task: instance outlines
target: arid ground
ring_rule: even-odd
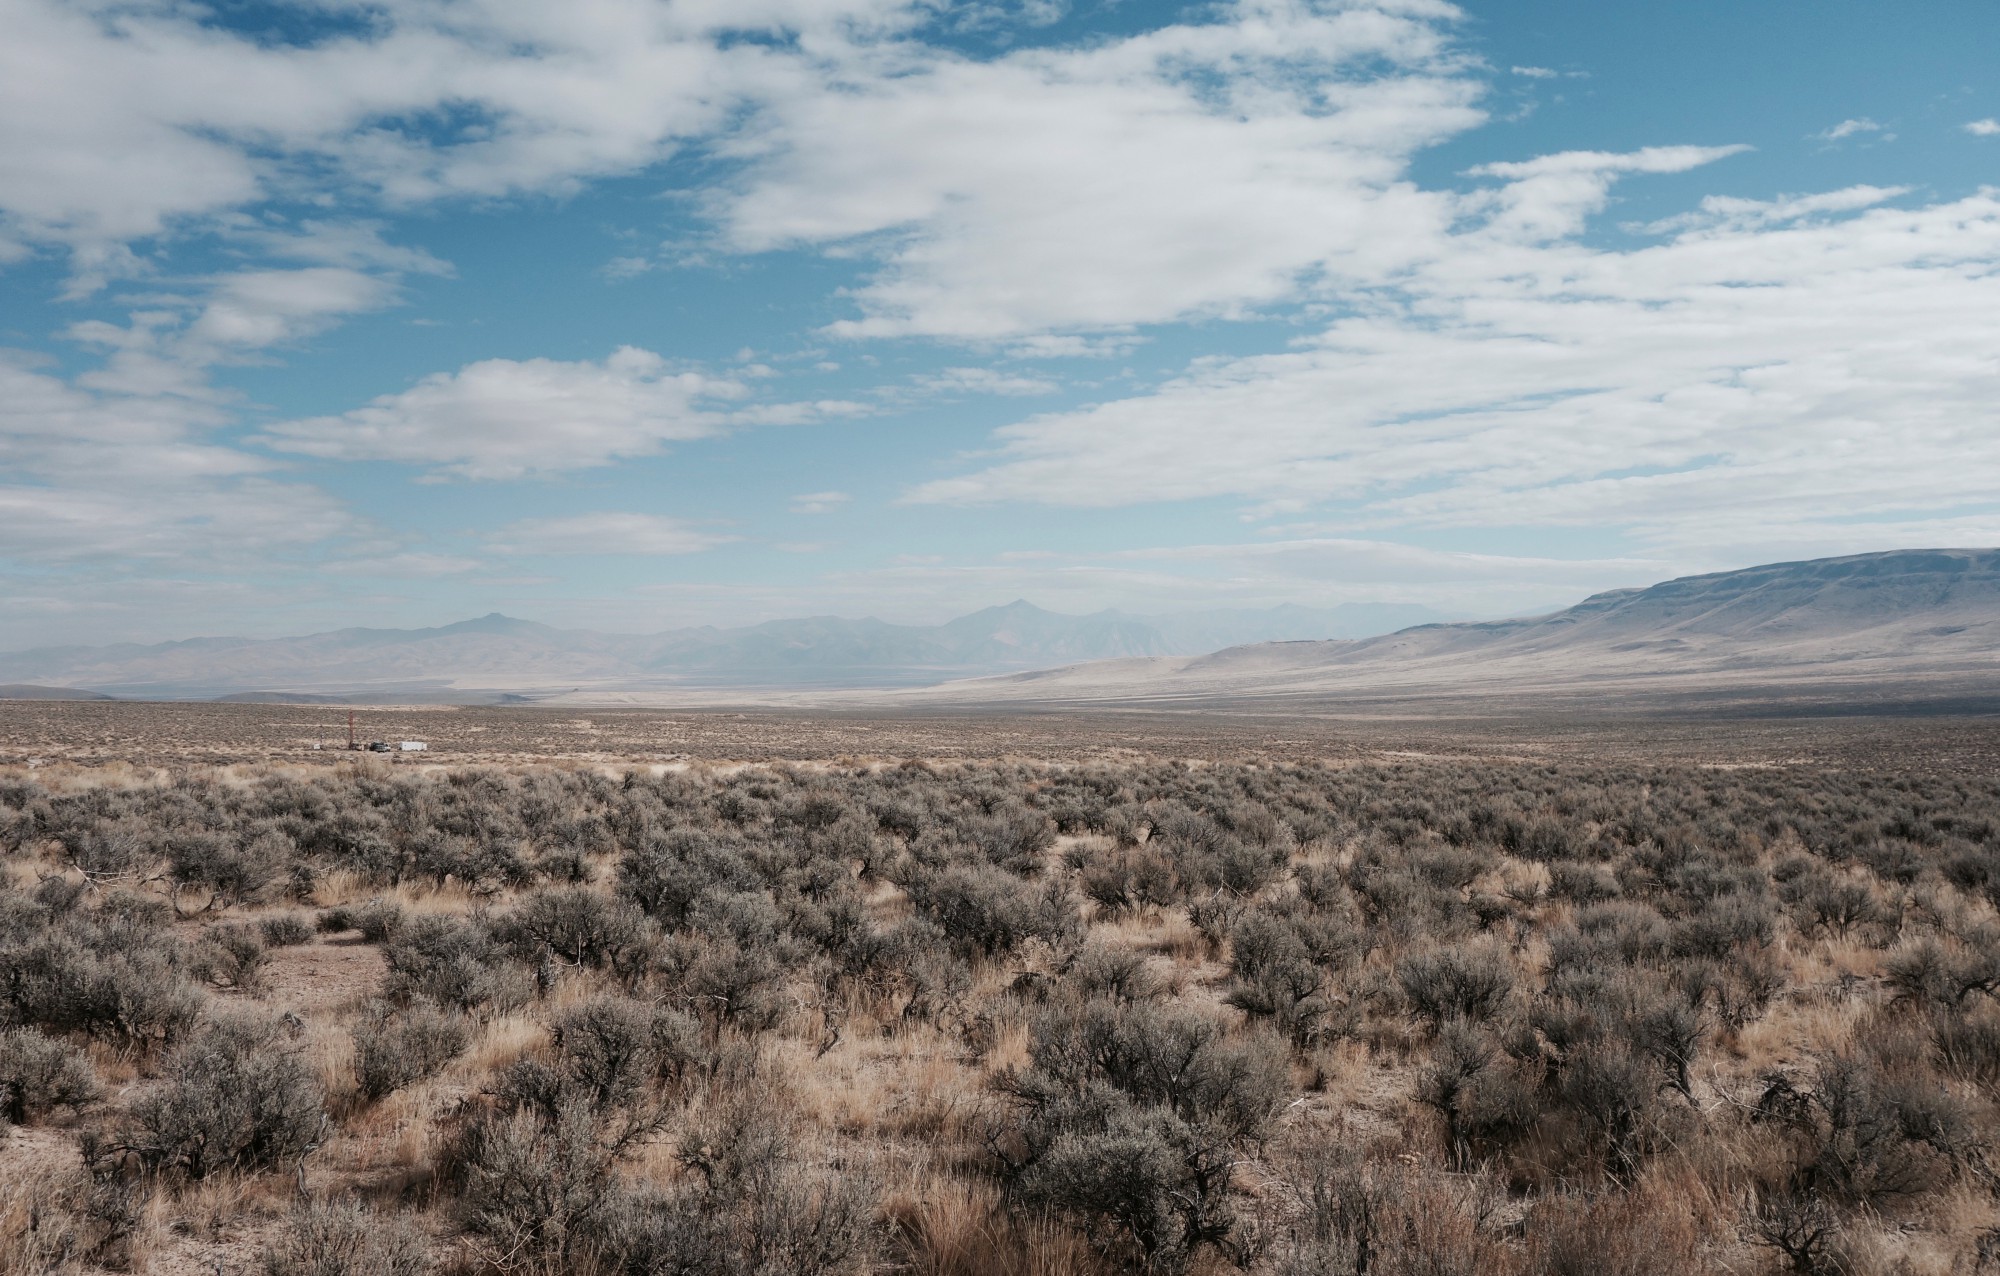
[[[424,767],[561,761],[610,765],[746,761],[933,758],[959,760],[1012,758],[1068,762],[1143,758],[1325,760],[1401,753],[1446,756],[1616,758],[1685,762],[1875,764],[1929,758],[1954,767],[2000,764],[2000,714],[1970,711],[1963,700],[1898,702],[1882,713],[1846,702],[1776,700],[1717,705],[1671,699],[1658,704],[1593,706],[1556,713],[1534,700],[1386,704],[1360,711],[1313,707],[1290,712],[1220,706],[1142,710],[1029,709],[817,712],[803,710],[373,706],[352,710],[359,742],[424,740],[425,753],[392,755],[391,764]],[[184,702],[0,701],[0,765],[175,766],[271,762],[328,764],[344,759],[349,711],[346,707]]]
[[[1992,1270],[2000,1247],[2000,722],[1985,717],[1491,713],[1461,718],[1176,712],[920,716],[413,708],[357,711],[361,739],[426,740],[423,754],[348,754],[344,708],[38,702],[0,706],[0,1270],[324,1276],[489,1273],[1023,1276],[1120,1272],[1548,1276],[1793,1272],[1931,1276]]]

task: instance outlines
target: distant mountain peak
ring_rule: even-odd
[[[945,623],[957,623],[981,618],[1001,616],[1070,617],[1067,613],[1052,612],[1023,598],[1018,598],[1007,603],[983,608]]]
[[[439,634],[537,634],[558,632],[545,624],[507,616],[496,611],[477,618],[457,622],[439,627],[432,632]]]

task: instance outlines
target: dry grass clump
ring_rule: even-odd
[[[2000,1086],[2000,792],[1982,777],[1938,771],[1391,761],[1349,764],[848,765],[612,774],[580,769],[258,770],[0,779],[0,1117],[13,1128],[0,1143],[0,1272],[146,1268],[323,1276],[445,1272],[1085,1276],[1113,1272],[1582,1274],[1973,1272],[2000,1254],[1992,1142]]]

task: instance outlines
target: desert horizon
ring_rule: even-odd
[[[0,0],[0,1276],[2000,1276],[2000,6],[1991,1],[1591,4],[1547,0]]]

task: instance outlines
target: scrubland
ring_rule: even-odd
[[[1334,761],[916,762],[711,767],[282,765],[0,772],[0,1273],[97,1270],[327,1276],[423,1273],[1081,1276],[1110,1272],[1328,1274],[1970,1273],[2000,1267],[1995,1107],[2000,1087],[2000,780],[1975,765],[1768,766],[1362,757]]]

